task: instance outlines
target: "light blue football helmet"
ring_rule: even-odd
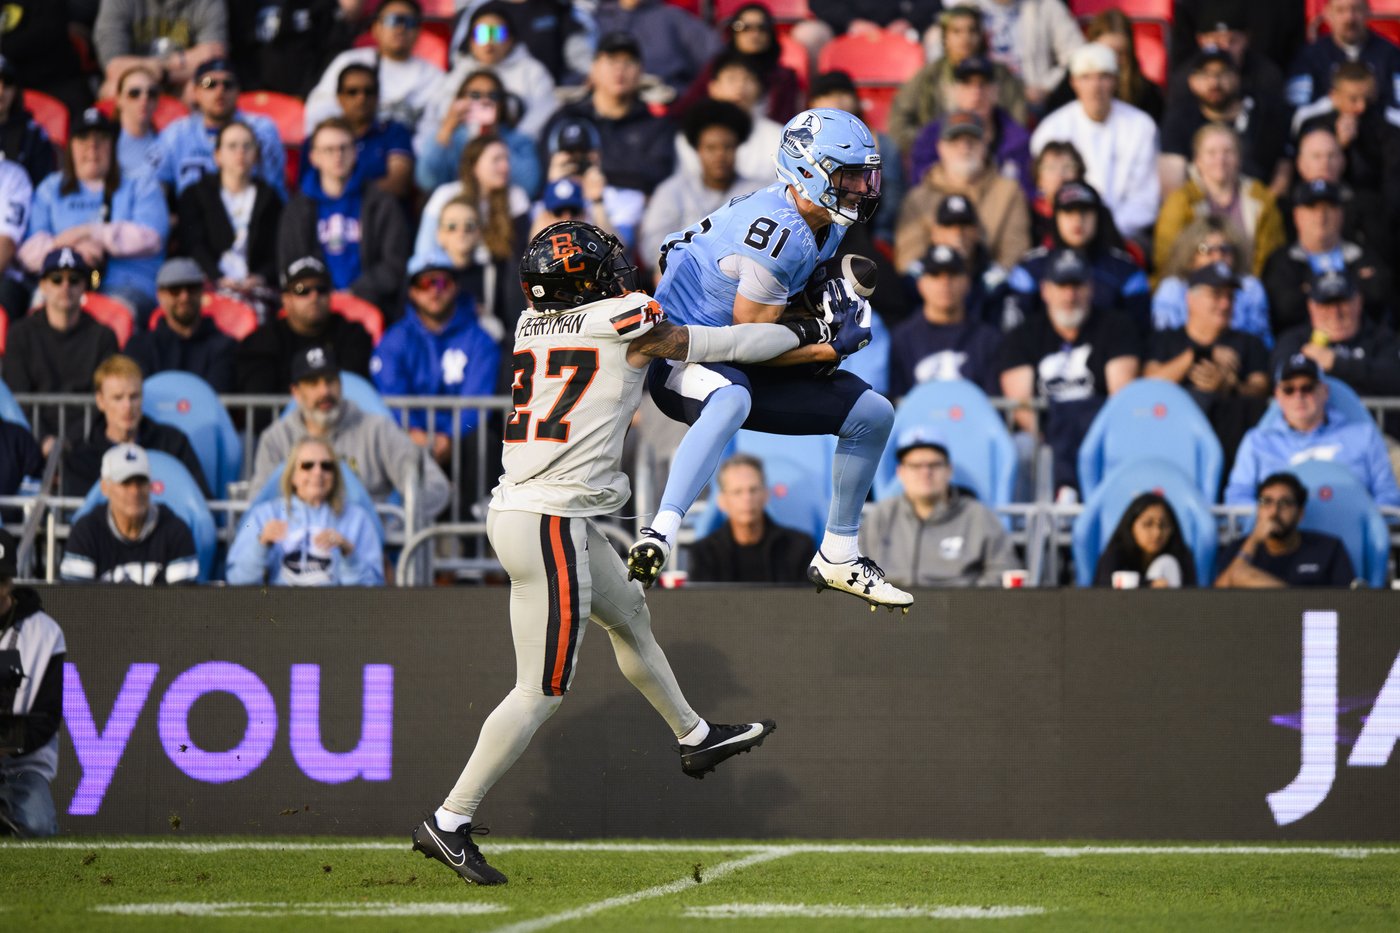
[[[845,111],[824,108],[802,111],[785,125],[780,147],[774,158],[778,179],[798,188],[806,198],[827,209],[833,222],[845,226],[870,220],[878,206],[880,196],[881,160],[873,134],[859,118]]]

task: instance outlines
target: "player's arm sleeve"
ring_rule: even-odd
[[[735,253],[724,257],[718,263],[720,271],[738,282],[738,294],[759,304],[785,306],[789,297],[789,289],[774,269],[759,262],[752,257],[739,253]]]
[[[753,363],[765,362],[799,346],[800,342],[796,334],[785,326],[773,324],[750,323],[719,327],[689,326],[689,346],[685,358],[686,362],[720,362]]]

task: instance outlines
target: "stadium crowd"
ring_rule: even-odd
[[[499,457],[500,412],[379,412],[348,395],[364,379],[384,397],[511,395],[511,335],[523,307],[516,262],[529,236],[559,219],[581,218],[619,236],[653,278],[664,239],[733,198],[770,184],[783,124],[808,105],[861,113],[876,133],[883,160],[881,209],[841,246],[877,262],[876,341],[847,363],[897,404],[900,417],[862,543],[901,585],[1002,585],[1023,567],[998,508],[1034,500],[1084,508],[1075,530],[1076,578],[1105,585],[1344,585],[1387,578],[1356,553],[1383,507],[1400,507],[1400,404],[1378,421],[1358,398],[1400,398],[1400,354],[1393,280],[1400,252],[1400,69],[1400,19],[1377,19],[1365,0],[1162,0],[1159,19],[1136,23],[1115,8],[1082,17],[1074,0],[865,3],[666,3],[661,0],[258,0],[75,0],[23,9],[0,33],[0,346],[5,386],[16,396],[94,392],[98,412],[85,435],[49,406],[27,436],[4,424],[0,495],[13,495],[58,445],[63,494],[93,500],[73,528],[62,577],[145,583],[192,581],[201,534],[150,495],[177,468],[206,500],[227,498],[229,476],[213,475],[181,432],[142,414],[142,381],[173,370],[195,375],[217,394],[292,395],[287,412],[258,422],[247,512],[225,555],[229,583],[376,584],[384,581],[382,528],[371,507],[421,482],[424,515],[490,489]],[[741,451],[719,472],[716,502],[726,515],[691,552],[692,580],[799,580],[817,526],[785,530],[766,509],[773,490],[820,490],[825,479],[772,481],[755,451]],[[938,394],[952,386],[997,403],[1013,428],[1012,455],[991,466],[958,422],[975,408]],[[1215,505],[1254,506],[1243,536],[1216,552]],[[1124,484],[1123,459],[1152,457]],[[1349,547],[1320,540],[1313,517]],[[1195,433],[1185,446],[1166,422]]]

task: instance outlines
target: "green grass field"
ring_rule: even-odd
[[[326,930],[579,931],[895,931],[916,928],[1004,931],[1192,930],[1196,931],[1299,930],[1400,930],[1400,846],[1038,844],[621,842],[559,843],[482,839],[484,852],[512,881],[498,888],[468,887],[440,865],[411,852],[404,840],[283,839],[135,840],[100,839],[0,845],[0,931]]]

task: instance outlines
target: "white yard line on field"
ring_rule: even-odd
[[[822,905],[763,903],[735,903],[731,904],[690,907],[684,910],[683,917],[690,919],[782,918],[825,919],[831,918],[852,919],[1002,919],[1046,914],[1046,908],[1035,906],[928,906],[916,907],[896,905],[851,905],[829,904]]]
[[[98,912],[129,916],[181,916],[226,918],[233,917],[362,917],[467,916],[505,912],[509,909],[501,905],[464,902],[426,903],[369,902],[160,902],[95,906],[91,909]]]

